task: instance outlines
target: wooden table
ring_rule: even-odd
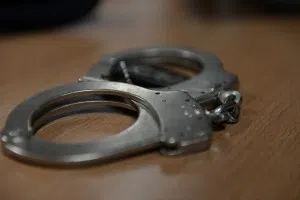
[[[290,19],[263,17],[251,17],[224,19],[202,17],[191,7],[178,0],[111,0],[103,3],[101,7],[97,8],[94,16],[81,23],[56,30],[0,37],[0,95],[0,125],[3,126],[8,113],[20,102],[41,90],[62,84],[73,82],[86,73],[89,68],[104,54],[129,48],[158,45],[186,46],[213,52],[223,60],[225,68],[240,75],[241,91],[244,97],[243,108],[240,122],[234,125],[229,125],[222,131],[215,133],[211,149],[205,152],[183,157],[172,158],[160,156],[158,152],[150,153],[103,165],[77,169],[58,169],[28,165],[0,155],[0,200],[19,199],[112,199],[144,200],[187,199],[229,199],[260,199],[264,200],[279,199],[300,199],[300,193],[300,135],[300,92],[299,66],[300,46],[300,19]],[[134,122],[135,118],[127,115],[101,113],[75,118],[67,118],[45,127],[38,135],[47,139],[58,141],[79,141],[119,132]]]

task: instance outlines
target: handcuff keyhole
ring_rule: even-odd
[[[201,94],[205,94],[206,92],[205,91],[201,91]]]
[[[160,95],[160,92],[155,92],[156,95]]]

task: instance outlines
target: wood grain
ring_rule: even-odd
[[[300,40],[300,19],[274,18],[259,16],[236,18],[209,18],[198,15],[192,5],[187,5],[178,0],[111,0],[105,2],[98,8],[93,16],[82,23],[46,32],[9,36],[1,36],[0,41],[0,95],[0,126],[4,125],[7,115],[18,103],[39,91],[61,84],[73,82],[86,73],[89,68],[104,54],[133,47],[164,45],[186,46],[213,52],[223,60],[225,68],[240,75],[241,91],[244,97],[243,107],[240,123],[233,125],[229,125],[222,131],[215,133],[212,148],[208,151],[193,155],[174,158],[164,157],[155,152],[102,165],[78,169],[64,169],[42,168],[21,163],[0,154],[0,200],[19,199],[129,199],[157,200],[170,199],[229,199],[260,199],[264,200],[279,199],[300,199],[300,177],[300,135],[300,92],[299,66]],[[106,131],[117,132],[129,126],[135,120],[131,116],[109,115],[105,114],[55,123],[44,130],[45,138],[54,139],[51,134],[61,133],[58,139],[64,141],[81,138],[87,132],[99,136]]]

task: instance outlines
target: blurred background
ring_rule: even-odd
[[[62,84],[75,82],[87,72],[103,55],[129,48],[163,45],[190,47],[215,53],[223,62],[225,69],[238,75],[240,80],[240,90],[244,99],[240,122],[214,134],[211,150],[196,155],[172,159],[161,156],[157,153],[144,155],[107,165],[81,170],[56,170],[30,166],[17,162],[0,153],[0,199],[73,199],[142,199],[194,199],[299,199],[299,172],[300,160],[295,158],[300,154],[299,125],[299,115],[300,102],[299,85],[300,20],[298,16],[300,12],[300,1],[290,0],[125,0],[1,0],[0,8],[0,127],[4,126],[8,114],[19,103],[40,91]],[[45,139],[58,142],[77,142],[88,139],[93,139],[117,133],[125,129],[135,122],[136,116],[100,113],[86,117],[66,119],[50,125],[39,131],[38,135]]]
[[[42,0],[37,2],[32,0],[22,1],[17,0],[11,1],[5,0],[0,3],[0,28],[2,33],[13,33],[23,31],[28,31],[55,28],[81,22],[82,23],[101,23],[101,18],[108,8],[106,3],[113,4],[121,4],[112,9],[116,14],[113,19],[117,19],[118,15],[122,14],[125,17],[119,20],[122,24],[128,17],[126,13],[130,7],[138,9],[134,12],[150,12],[149,15],[156,15],[160,10],[167,9],[163,6],[168,4],[168,7],[172,7],[172,4],[181,4],[179,12],[188,12],[189,14],[208,19],[232,18],[234,17],[238,19],[247,16],[261,15],[265,16],[288,15],[298,15],[300,10],[300,0],[172,0],[152,0],[126,0],[122,1],[114,0]],[[167,13],[168,9],[163,11]]]

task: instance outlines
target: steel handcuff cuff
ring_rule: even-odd
[[[210,53],[181,48],[157,48],[134,49],[105,56],[97,65],[93,66],[85,77],[81,78],[79,82],[60,86],[43,91],[19,104],[8,116],[1,138],[4,152],[16,158],[42,164],[51,164],[60,165],[89,163],[111,159],[144,151],[159,148],[161,153],[167,155],[177,155],[185,153],[196,152],[209,148],[214,124],[230,122],[237,122],[241,98],[240,94],[234,90],[238,85],[238,79],[236,75],[224,71],[221,61],[214,55]],[[139,111],[139,116],[134,124],[117,135],[110,136],[101,140],[84,143],[66,144],[57,143],[41,140],[34,136],[35,132],[45,124],[66,115],[69,112],[88,110],[92,110],[101,105],[111,105]],[[187,66],[193,61],[201,69],[201,73],[186,81],[178,83],[166,88],[154,89],[149,89],[127,83],[122,83],[108,80],[111,72],[119,63],[136,58],[143,59],[156,58],[160,61],[175,61]],[[202,106],[208,103],[220,104],[209,111]],[[123,72],[126,71],[126,66],[123,66]],[[123,73],[129,78],[127,73]]]

